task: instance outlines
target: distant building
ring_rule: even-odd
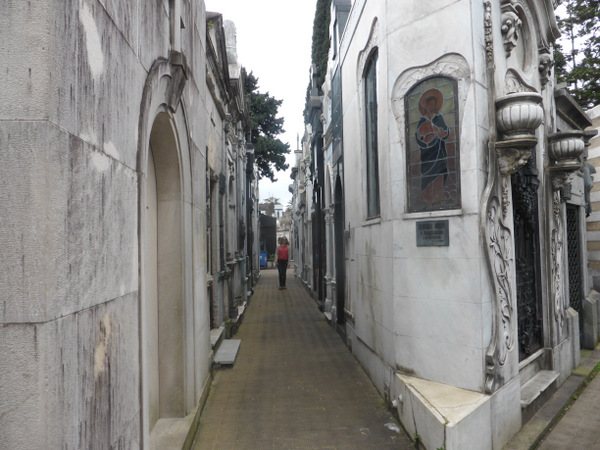
[[[260,218],[260,252],[267,252],[267,259],[269,260],[275,257],[276,250],[277,246],[277,233],[276,218],[267,216],[261,213]]]

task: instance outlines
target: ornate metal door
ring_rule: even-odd
[[[582,279],[581,256],[579,207],[574,205],[567,205],[566,211],[567,213],[567,239],[568,261],[569,285],[569,294],[570,306],[578,312],[581,325],[582,313]]]
[[[535,167],[535,157],[533,156],[528,163],[512,176],[513,205],[514,221],[516,273],[517,283],[518,337],[519,345],[519,359],[523,360],[542,347],[542,314],[540,289],[540,270],[538,208],[538,202],[537,191],[539,184]]]

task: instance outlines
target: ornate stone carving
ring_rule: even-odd
[[[495,146],[498,158],[498,163],[501,174],[505,176],[508,176],[514,173],[521,167],[526,164],[532,154],[531,149],[536,146],[537,140],[533,139],[519,139],[505,142],[502,141],[497,142]]]
[[[591,190],[594,184],[594,179],[593,174],[595,174],[596,170],[594,166],[588,162],[584,162],[583,168],[584,190],[585,207],[586,217],[587,217],[592,213],[591,198]]]
[[[532,171],[532,164],[531,164],[515,176],[512,184],[513,192],[513,197],[515,204],[514,211],[515,215],[519,216],[521,221],[526,224],[531,229],[537,228],[537,193],[539,185],[539,181],[536,175],[537,171]]]
[[[503,44],[506,52],[506,56],[509,57],[512,51],[516,47],[519,36],[519,28],[521,27],[522,23],[517,12],[513,6],[509,4],[502,6],[502,25],[501,29],[504,41]]]
[[[570,191],[570,184],[572,176],[575,172],[582,169],[582,164],[580,157],[584,150],[585,144],[583,137],[583,132],[579,130],[569,130],[571,131],[559,132],[548,135],[548,153],[551,164],[548,168],[552,184],[553,192],[563,191],[563,193]]]
[[[580,157],[584,150],[585,144],[583,137],[583,131],[576,130],[559,132],[548,135],[549,146],[548,153],[551,160],[556,168],[560,167],[565,170],[576,170],[581,168],[581,164]]]
[[[554,65],[554,61],[550,53],[550,49],[544,48],[540,51],[539,58],[538,68],[542,87],[544,89],[550,79],[551,79],[552,69]]]
[[[553,191],[559,191],[564,189],[570,183],[570,179],[573,172],[569,172],[561,170],[557,170],[550,167],[549,170],[551,177]]]
[[[486,59],[489,64],[493,62],[493,34],[491,4],[488,0],[484,4],[484,19],[485,39]]]
[[[535,88],[524,81],[520,74],[514,69],[508,69],[505,76],[504,90],[504,94],[507,95],[513,93],[517,93],[536,92]]]
[[[509,189],[509,178],[507,177],[503,177],[502,180],[502,203],[503,219],[506,219],[508,212],[508,207],[510,206]]]
[[[562,273],[561,262],[563,258],[563,223],[561,211],[562,207],[558,190],[553,193],[553,224],[551,236],[551,265],[553,289],[554,315],[555,320],[560,329],[563,327],[566,313],[566,306],[562,291]]]
[[[509,353],[514,347],[515,342],[513,329],[514,319],[514,308],[513,287],[511,286],[512,262],[511,256],[512,236],[510,228],[505,225],[508,201],[508,185],[505,178],[500,185],[494,145],[489,145],[489,163],[488,178],[483,198],[481,214],[481,234],[484,238],[487,251],[485,252],[487,269],[490,282],[493,287],[493,317],[491,342],[486,354],[486,368],[485,391],[489,394],[493,393],[503,381],[503,375],[501,369],[505,364]]]
[[[231,114],[226,114],[223,122],[224,128],[225,133],[226,133],[232,142],[235,135],[234,130],[233,118]]]
[[[496,114],[497,128],[502,134],[504,140],[534,137],[536,131],[543,119],[542,96],[534,92],[515,92],[499,98],[496,101]]]
[[[495,144],[501,174],[507,176],[513,174],[528,161],[537,143],[535,132],[541,123],[543,116],[543,110],[541,106],[542,98],[539,94],[531,92],[514,92],[496,100],[496,124],[502,139]]]

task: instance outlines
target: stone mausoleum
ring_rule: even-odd
[[[390,0],[332,0],[329,61],[322,97],[313,85],[309,127],[295,173],[296,230],[301,238],[311,229],[319,232],[296,242],[305,266],[296,270],[380,390],[397,410],[404,427],[428,449],[500,449],[521,428],[547,394],[561,384],[578,364],[581,346],[597,343],[597,308],[587,271],[585,221],[590,185],[585,162],[592,121],[554,80],[553,46],[559,34],[552,0],[495,0],[491,1],[443,0],[432,2]]]
[[[100,0],[26,2],[10,0],[2,2],[0,18],[0,185],[0,447],[13,449],[104,448],[165,448],[164,443],[189,446],[194,435],[193,424],[210,388],[215,351],[225,334],[234,331],[258,274],[258,195],[253,152],[246,140],[250,128],[243,88],[242,70],[236,54],[235,27],[219,14],[206,12],[203,0],[122,1]]]

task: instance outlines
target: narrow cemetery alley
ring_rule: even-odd
[[[288,269],[288,290],[277,290],[277,270],[264,270],[236,337],[241,343],[234,365],[217,370],[200,422],[194,445],[194,449],[382,449],[413,448],[410,440],[393,417],[367,375],[336,333],[329,325],[301,284]]]

